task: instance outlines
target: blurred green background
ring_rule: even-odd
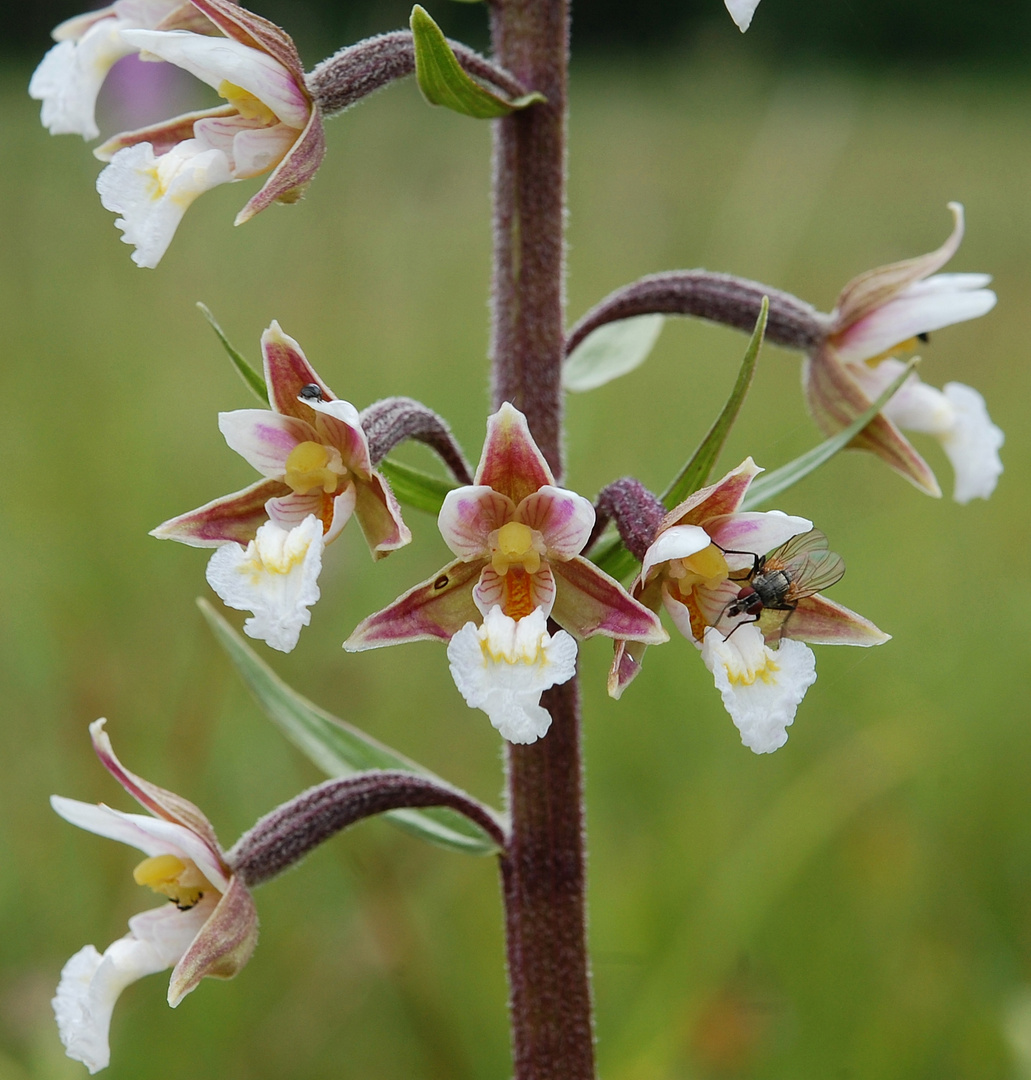
[[[825,309],[855,272],[937,247],[949,230],[948,199],[966,204],[969,236],[949,270],[992,271],[1001,302],[989,317],[935,334],[920,372],[928,382],[969,381],[1009,435],[996,497],[964,507],[925,498],[870,457],[844,454],[778,503],[815,519],[849,566],[834,594],[895,636],[880,650],[818,649],[818,674],[783,750],[761,758],[744,749],[693,649],[680,639],[648,653],[644,674],[617,705],[603,691],[611,650],[603,640],[583,647],[593,952],[600,1070],[608,1080],[1031,1077],[1031,728],[1027,698],[1028,295],[1031,290],[1030,81],[1014,77],[867,75],[768,65],[706,39],[665,59],[574,67],[570,156],[569,319],[613,288],[644,273],[692,265],[736,272],[792,291]],[[329,124],[330,154],[307,199],[234,230],[230,222],[252,186],[225,187],[198,200],[157,271],[137,270],[92,189],[99,166],[76,137],[48,138],[24,90],[31,66],[9,65],[0,84],[0,315],[5,333],[0,449],[12,473],[0,504],[0,678],[4,704],[0,836],[0,1080],[85,1076],[61,1054],[48,1003],[64,960],[88,940],[104,948],[150,900],[131,881],[134,852],[63,824],[46,805],[51,792],[131,808],[90,752],[86,725],[100,714],[127,765],[204,807],[227,846],[262,813],[321,777],[262,718],[195,612],[207,555],[146,536],[157,522],[251,481],[250,468],[223,445],[214,414],[254,404],[193,304],[203,299],[250,357],[272,317],[300,342],[327,383],[360,406],[395,392],[415,396],[445,414],[475,460],[486,410],[489,127],[424,106],[412,84],[393,88]],[[338,838],[258,894],[263,937],[251,963],[231,985],[208,980],[173,1014],[160,976],[129,988],[115,1012],[111,1078],[477,1080],[509,1075],[501,919],[494,863],[439,851],[374,821]],[[359,619],[438,567],[447,555],[431,518],[410,513],[415,544],[374,567],[355,529],[327,551],[322,598],[293,655],[263,654],[303,693],[485,798],[498,799],[500,742],[482,714],[464,707],[438,645],[346,656],[339,645]],[[661,488],[707,427],[732,383],[745,339],[724,329],[671,320],[650,362],[636,374],[568,403],[568,484],[588,495],[625,472]],[[799,357],[770,347],[720,469],[749,454],[771,467],[818,441],[799,394]],[[918,441],[948,490],[952,475],[937,445]]]

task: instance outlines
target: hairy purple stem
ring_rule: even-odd
[[[607,323],[643,314],[655,313],[697,317],[734,327],[750,334],[754,329],[763,296],[769,297],[770,306],[765,338],[769,341],[790,348],[808,352],[818,347],[828,333],[830,318],[792,295],[749,280],[702,270],[685,270],[652,275],[616,290],[585,314],[569,332],[566,343],[567,355],[595,329]]]
[[[362,99],[393,82],[415,73],[415,63],[413,37],[410,31],[396,31],[367,39],[345,48],[318,64],[307,76],[307,87],[324,114],[331,115],[347,109]],[[528,90],[522,83],[503,68],[458,42],[448,41],[464,71],[508,97],[515,98],[523,96]]]
[[[409,439],[421,442],[437,454],[460,484],[473,484],[473,475],[462,451],[443,418],[418,401],[405,397],[392,397],[376,402],[362,411],[360,421],[367,438],[372,464],[376,465],[396,446]]]
[[[493,191],[494,199],[494,269],[492,287],[492,390],[495,409],[508,400],[525,414],[532,434],[558,479],[562,473],[562,397],[560,377],[564,348],[564,249],[566,96],[569,20],[567,0],[492,0],[491,29],[495,56],[526,86],[543,94],[547,100],[495,122]],[[595,1080],[592,1007],[586,937],[586,886],[579,694],[576,678],[544,693],[541,703],[552,715],[551,729],[537,744],[508,746],[507,779],[511,829],[509,847],[501,859],[515,1080]]]
[[[246,885],[254,886],[269,880],[296,863],[311,851],[343,829],[367,817],[402,808],[448,807],[459,812],[481,827],[504,850],[507,839],[498,819],[492,811],[466,794],[439,781],[400,771],[374,771],[325,782],[310,789],[269,813],[239,839],[226,856],[227,863]]]
[[[614,481],[601,491],[596,502],[596,522],[584,551],[589,550],[599,537],[610,520],[615,520],[620,536],[628,550],[637,560],[643,562],[645,552],[654,540],[659,527],[667,512],[661,500],[634,478],[628,477]]]

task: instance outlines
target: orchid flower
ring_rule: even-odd
[[[202,33],[216,33],[216,28],[195,8],[182,0],[117,0],[111,6],[66,20],[54,29],[52,35],[57,44],[50,49],[33,74],[29,87],[30,97],[42,101],[41,121],[51,134],[78,134],[88,140],[100,135],[95,118],[96,99],[106,76],[117,60],[139,50],[122,35],[124,30],[189,29]]]
[[[823,430],[833,434],[858,417],[903,370],[894,353],[912,350],[929,332],[985,314],[995,306],[996,295],[986,287],[991,279],[985,274],[936,274],[960,246],[964,227],[962,207],[953,202],[954,230],[937,252],[872,270],[854,279],[841,291],[824,343],[807,358],[803,378],[810,411]],[[930,434],[939,439],[955,470],[954,499],[962,503],[990,496],[1003,469],[998,453],[1005,436],[992,422],[980,393],[960,383],[948,383],[942,391],[926,385],[913,375],[851,445],[874,452],[922,490],[937,496],[941,493],[934,474],[898,428]]]
[[[619,584],[579,554],[589,538],[596,517],[592,504],[582,496],[556,486],[550,469],[529,431],[524,415],[507,402],[488,419],[487,437],[473,484],[450,491],[437,519],[444,540],[458,558],[383,610],[365,619],[344,644],[350,652],[423,639],[448,640],[452,674],[470,706],[484,709],[505,737],[521,743],[543,735],[549,721],[536,710],[541,690],[568,680],[574,672],[575,639],[601,635],[651,643],[668,640],[654,614],[627,594]],[[567,632],[548,637],[545,627],[549,616]]]
[[[749,27],[760,0],[725,0],[725,5],[733,20],[743,34]]]
[[[247,963],[257,941],[257,917],[251,894],[228,865],[207,817],[193,804],[127,771],[115,756],[101,719],[89,726],[94,748],[103,765],[150,814],[132,814],[56,796],[51,799],[55,811],[69,823],[140,849],[147,857],[134,869],[134,878],[171,902],[129,919],[129,933],[109,946],[102,955],[92,944],[78,951],[65,965],[53,1004],[61,1038],[69,1056],[85,1064],[92,1075],[109,1064],[109,1028],[114,1006],[122,990],[142,977],[173,967],[167,999],[173,1008],[207,976],[230,979]]]
[[[317,581],[323,546],[335,539],[352,515],[358,519],[374,558],[381,558],[410,542],[411,536],[387,482],[372,466],[368,444],[354,405],[335,398],[308,362],[299,345],[274,322],[262,335],[264,371],[272,410],[248,409],[219,414],[219,427],[229,444],[263,475],[258,482],[163,523],[151,535],[200,547],[217,547],[208,569],[208,581],[229,606],[253,611],[256,616],[245,624],[245,632],[284,652],[293,649],[302,626],[309,622],[308,607],[319,598]]]
[[[133,261],[144,268],[157,266],[188,207],[197,196],[220,184],[271,173],[265,184],[237,215],[236,224],[243,223],[274,202],[296,202],[317,169],[326,150],[321,117],[306,87],[303,66],[293,42],[283,30],[228,0],[193,0],[193,6],[226,36],[210,36],[186,30],[119,28],[111,30],[120,48],[174,64],[212,86],[228,103],[220,107],[186,114],[146,128],[117,135],[98,148],[96,156],[110,163],[96,181],[103,206],[121,215],[115,223],[123,232],[123,241],[134,246]]]
[[[746,745],[758,753],[771,752],[787,741],[786,731],[808,686],[815,680],[814,658],[803,642],[868,646],[882,643],[889,638],[865,618],[817,594],[801,597],[786,618],[759,618],[757,622],[726,626],[725,614],[759,557],[812,530],[812,521],[776,511],[742,513],[738,509],[753,478],[761,471],[750,458],[713,485],[699,490],[665,516],[644,558],[640,574],[632,586],[632,595],[653,611],[664,607],[680,632],[697,646]],[[618,698],[640,670],[644,644],[618,640],[609,679],[609,694]]]

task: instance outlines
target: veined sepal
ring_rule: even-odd
[[[416,75],[420,90],[431,105],[443,106],[465,115],[480,119],[497,118],[546,100],[539,92],[533,92],[514,98],[505,98],[473,79],[462,67],[440,28],[419,4],[412,9],[410,24],[414,42]]]

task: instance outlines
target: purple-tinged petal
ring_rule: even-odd
[[[832,334],[840,333],[917,282],[933,274],[949,261],[959,247],[964,231],[963,207],[954,202],[947,204],[954,217],[954,227],[949,237],[939,249],[928,254],[870,270],[856,277],[845,286],[838,298],[833,318]]]
[[[230,448],[237,452],[253,467],[268,478],[282,478],[289,455],[301,443],[307,441],[319,441],[315,431],[305,421],[262,409],[247,409],[219,414],[219,428]]]
[[[831,601],[820,595],[815,595],[800,600],[797,606],[781,627],[780,636],[817,644],[871,646],[885,643],[891,636],[883,632],[867,619],[845,607]]]
[[[558,624],[578,638],[586,638],[598,634],[615,638],[636,640],[655,645],[669,639],[655,614],[628,594],[619,583],[580,555],[570,560],[552,563],[558,589],[552,617]]]
[[[143,52],[152,54],[187,71],[219,92],[225,83],[241,88],[268,107],[279,120],[300,131],[307,126],[312,110],[311,100],[293,73],[267,53],[231,39],[194,34],[187,31],[159,31],[127,29],[121,32],[123,39]]]
[[[197,547],[215,547],[227,542],[246,544],[253,539],[258,529],[268,518],[266,503],[280,496],[292,494],[288,486],[280,481],[263,479],[245,489],[216,499],[201,507],[169,520],[150,531],[150,535],[163,539],[169,539]]]
[[[720,516],[735,511],[740,504],[752,480],[762,471],[749,456],[740,466],[728,473],[717,482],[694,493],[667,514],[660,526],[660,530],[676,525],[701,525],[710,517]]]
[[[641,570],[641,579],[647,581],[652,570],[659,565],[673,559],[686,558],[703,550],[709,546],[712,539],[707,531],[696,525],[671,526],[660,533],[646,551]]]
[[[510,498],[486,485],[457,487],[447,493],[438,517],[438,526],[444,540],[453,553],[464,559],[479,559],[490,554],[488,539],[491,532],[500,528],[516,516],[516,507]]]
[[[339,450],[343,464],[364,479],[370,475],[372,468],[367,439],[361,426],[359,412],[352,404],[341,399],[326,401],[313,400],[306,403],[316,412],[315,427],[324,440]]]
[[[402,518],[400,507],[388,484],[379,473],[373,472],[368,481],[357,480],[353,485],[356,493],[355,515],[374,557],[379,559],[411,542],[411,533]]]
[[[841,430],[868,409],[872,403],[845,366],[837,357],[832,347],[828,345],[815,354],[805,359],[803,366],[803,384],[810,412],[820,428],[829,435]],[[931,469],[899,431],[882,413],[877,415],[849,444],[852,448],[867,450],[882,458],[887,464],[928,494],[940,498],[941,491]]]
[[[788,515],[778,511],[767,511],[730,514],[707,522],[706,529],[714,542],[725,551],[744,552],[762,555],[769,553],[793,537],[813,530],[813,522],[800,516]]]
[[[269,500],[265,507],[267,519],[287,530],[291,529],[302,523],[309,516],[314,516],[322,522],[324,531],[335,518],[335,499],[331,496],[327,497],[321,490],[303,495],[297,494],[287,488],[288,494]],[[354,497],[353,485],[349,485],[341,497],[350,499],[350,510],[345,502],[341,508],[348,516],[353,508]],[[344,516],[342,523],[347,520]]]
[[[313,109],[306,126],[291,148],[275,168],[260,190],[250,199],[236,216],[234,224],[241,225],[276,201],[286,204],[298,201],[321,164],[326,152],[325,136],[321,116]]]
[[[700,644],[704,635],[704,631],[709,622],[699,611],[693,589],[686,599],[673,586],[670,582],[666,581],[662,585],[662,598],[665,609],[670,616],[677,630],[689,641]]]
[[[253,48],[260,49],[276,59],[295,76],[300,84],[304,84],[304,68],[293,41],[284,30],[258,15],[238,5],[235,0],[193,0],[194,6],[229,37]]]
[[[200,809],[187,799],[147,781],[126,769],[115,755],[108,736],[104,729],[105,719],[98,719],[90,725],[89,730],[94,749],[100,761],[125,790],[143,806],[158,817],[185,827],[200,837],[221,860],[221,850],[210,822]]]
[[[168,991],[168,1002],[173,1008],[207,976],[225,979],[233,977],[247,963],[257,942],[258,930],[258,919],[252,896],[247,888],[237,877],[233,877],[214,911],[197,934],[173,970]]]
[[[344,644],[344,648],[353,652],[418,640],[448,640],[468,621],[478,622],[480,616],[472,597],[472,589],[484,565],[483,561],[467,562],[458,559],[444,568],[434,577],[414,587],[385,608],[362,621]]]
[[[642,656],[647,646],[640,642],[617,640],[615,644],[615,652],[613,662],[607,679],[607,689],[610,696],[618,700],[626,688],[640,672]]]
[[[473,599],[481,614],[486,616],[493,607],[498,606],[506,616],[518,620],[531,614],[535,609],[540,608],[546,618],[550,616],[555,602],[556,586],[550,565],[544,562],[536,573],[530,574],[521,568],[513,567],[504,575],[497,574],[489,563],[484,568],[473,591]]]
[[[564,560],[579,554],[589,538],[595,522],[595,511],[589,500],[571,491],[550,485],[545,485],[522,500],[516,510],[516,519],[542,534],[548,558]]]
[[[554,485],[554,478],[546,461],[531,435],[524,415],[506,401],[498,411],[488,418],[486,438],[475,478],[476,485],[486,485],[507,496],[517,505],[526,497],[546,485]]]
[[[298,343],[283,332],[275,319],[262,336],[261,341],[264,363],[264,372],[271,405],[277,413],[297,418],[309,423],[314,423],[314,412],[307,403],[298,399],[301,391],[305,386],[314,385],[318,387],[324,401],[331,401],[335,397],[310,365]]]
[[[232,117],[238,115],[236,110],[231,104],[219,107],[187,113],[151,126],[117,134],[93,150],[94,156],[103,161],[110,161],[117,152],[127,147],[144,143],[152,145],[154,155],[160,157],[179,144],[194,137],[194,124],[200,121]]]

